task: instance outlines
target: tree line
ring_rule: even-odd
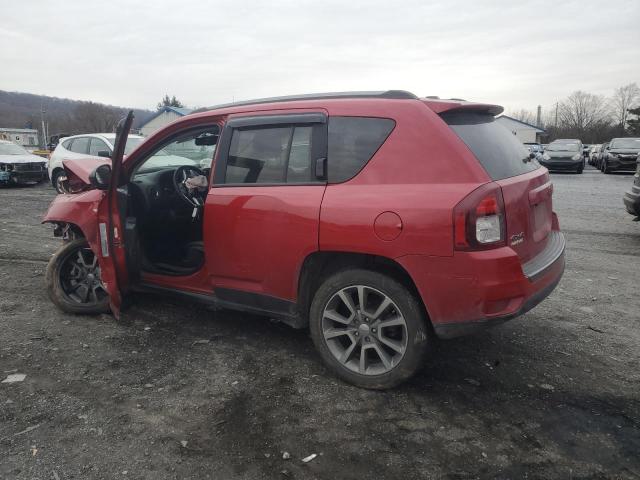
[[[540,127],[545,129],[547,133],[545,141],[550,142],[558,138],[579,138],[585,143],[604,143],[615,137],[640,136],[640,88],[635,82],[630,84],[616,88],[610,97],[590,93],[579,90],[572,93],[566,98],[546,109],[541,119]],[[507,115],[530,124],[536,124],[537,116],[535,112],[523,109],[518,111],[508,113]]]
[[[49,134],[71,134],[106,132],[113,132],[118,121],[129,109],[87,101],[82,101],[17,92],[0,91],[0,127],[7,128],[33,128],[41,131],[43,117],[47,125]],[[145,121],[155,112],[142,109],[134,109],[135,119],[134,128]]]

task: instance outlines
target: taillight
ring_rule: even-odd
[[[490,183],[477,188],[461,201],[454,209],[454,246],[456,250],[482,250],[506,245],[506,232],[504,203],[501,188],[496,183]]]

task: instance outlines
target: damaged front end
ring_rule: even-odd
[[[18,162],[14,163],[8,162],[0,162],[0,185],[39,183],[47,178],[47,173],[46,162]]]

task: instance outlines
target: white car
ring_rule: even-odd
[[[46,159],[32,154],[20,146],[9,141],[0,140],[0,185],[37,183],[46,179]]]
[[[64,193],[63,183],[66,179],[66,174],[63,165],[63,160],[88,158],[97,157],[111,157],[115,140],[115,133],[96,133],[71,136],[60,140],[57,147],[51,155],[49,160],[48,171],[52,184],[58,193]],[[128,154],[136,148],[145,138],[137,135],[129,135],[126,145],[124,154]]]

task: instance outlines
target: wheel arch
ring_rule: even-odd
[[[432,329],[429,313],[413,280],[405,268],[393,259],[378,255],[349,252],[327,251],[318,251],[312,253],[305,258],[300,271],[298,285],[298,306],[300,317],[308,325],[308,317],[314,292],[318,289],[324,279],[337,272],[350,268],[361,268],[378,272],[390,276],[405,286],[412,294],[421,307],[428,325]]]

